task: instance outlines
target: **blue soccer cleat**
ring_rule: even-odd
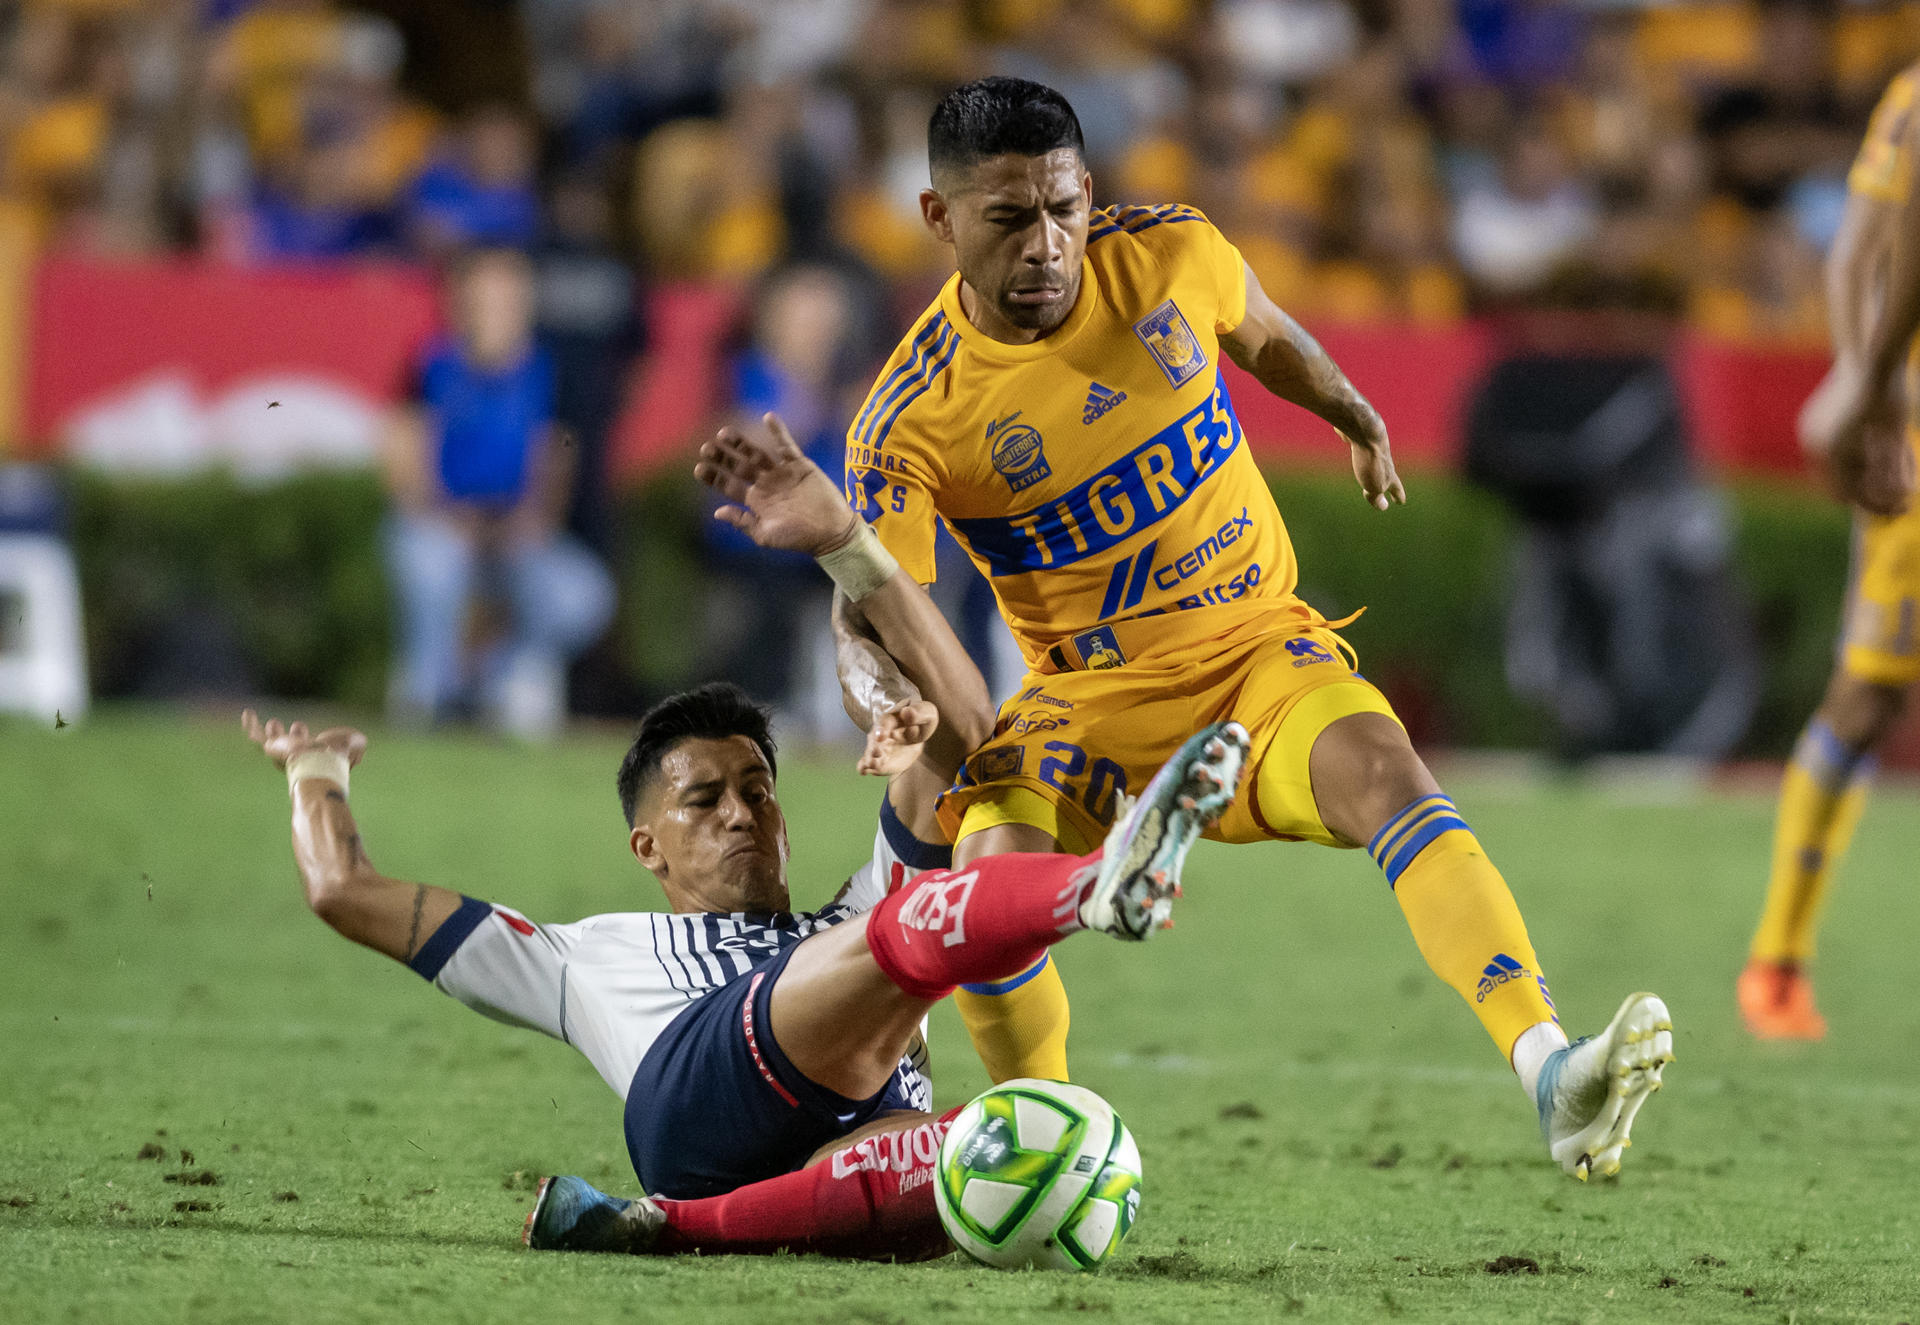
[[[1209,726],[1188,740],[1151,780],[1137,800],[1122,804],[1121,815],[1107,836],[1095,879],[1079,905],[1082,926],[1131,940],[1143,940],[1170,924],[1171,900],[1180,894],[1180,871],[1193,842],[1232,805],[1250,743],[1246,729],[1234,721]]]
[[[1631,994],[1599,1037],[1585,1037],[1548,1056],[1534,1088],[1542,1131],[1553,1159],[1566,1172],[1584,1182],[1592,1172],[1606,1177],[1617,1174],[1635,1116],[1648,1097],[1661,1088],[1663,1068],[1673,1060],[1671,1015],[1663,1001],[1651,993]]]
[[[664,1211],[650,1199],[627,1200],[602,1193],[580,1177],[563,1175],[543,1179],[523,1229],[522,1243],[534,1250],[621,1252],[636,1254],[649,1252],[665,1220]]]

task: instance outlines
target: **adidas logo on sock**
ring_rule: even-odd
[[[1090,425],[1127,400],[1126,393],[1105,387],[1096,381],[1091,383],[1083,413],[1083,425]]]
[[[1530,971],[1516,960],[1505,953],[1500,953],[1484,968],[1483,976],[1477,984],[1475,1002],[1480,1003],[1499,986],[1517,978],[1531,975]]]

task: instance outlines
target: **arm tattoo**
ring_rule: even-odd
[[[419,943],[419,933],[426,887],[420,883],[416,888],[415,897],[413,901],[411,927],[406,952],[409,961],[417,954]]]

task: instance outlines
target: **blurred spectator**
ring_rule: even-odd
[[[1720,90],[1700,109],[1699,128],[1716,159],[1717,184],[1750,209],[1765,210],[1779,204],[1800,174],[1847,161],[1864,125],[1844,109],[1829,76],[1832,43],[1823,7],[1809,0],[1770,0],[1761,6],[1758,61],[1751,77]]]
[[[535,258],[538,333],[554,364],[554,421],[572,439],[575,464],[566,528],[601,557],[611,559],[614,552],[606,466],[608,436],[624,398],[631,361],[645,339],[634,272],[612,246],[612,219],[608,199],[592,175],[570,174],[557,181],[552,190],[546,238]]]
[[[832,586],[807,556],[762,550],[729,526],[709,519],[704,526],[709,561],[717,582],[708,606],[706,657],[716,659],[714,674],[742,685],[756,698],[782,706],[809,729],[824,729],[810,715],[839,711],[830,647],[824,628]],[[801,264],[778,271],[767,280],[753,303],[748,342],[731,364],[730,422],[745,430],[764,431],[763,414],[777,412],[808,456],[837,480],[842,473],[844,440],[858,375],[848,353],[853,311],[846,282],[833,268]]]
[[[476,702],[503,729],[529,738],[550,734],[565,717],[565,662],[597,639],[613,612],[613,585],[603,565],[560,529],[571,484],[571,451],[553,435],[554,369],[532,338],[534,292],[531,266],[523,256],[506,250],[477,250],[460,261],[449,282],[452,334],[430,347],[421,365],[413,405],[395,416],[386,442],[385,469],[395,509],[385,529],[386,555],[399,609],[399,654],[390,692],[391,709],[399,720],[426,722],[457,716]],[[485,602],[501,615],[497,624],[474,620],[475,608]],[[466,647],[476,633],[484,638],[476,657]]]
[[[417,252],[438,257],[471,245],[527,248],[539,232],[539,202],[534,189],[534,140],[525,116],[510,107],[494,104],[469,112],[451,143],[417,178],[407,201],[407,227]]]
[[[1190,200],[1226,228],[1274,295],[1309,319],[1444,322],[1467,312],[1466,285],[1509,302],[1602,242],[1686,283],[1693,323],[1720,336],[1806,336],[1798,292],[1834,230],[1849,158],[1884,79],[1920,53],[1920,6],[1888,0],[1734,0],[1682,5],[1489,0],[685,0],[352,0],[93,0],[16,6],[0,29],[0,199],[7,221],[69,251],[134,254],[194,245],[210,255],[447,257],[469,244],[535,245],[541,208],[535,158],[601,190],[613,208],[612,246],[632,250],[646,278],[750,285],[782,263],[851,251],[892,285],[881,299],[855,298],[893,325],[950,270],[918,220],[927,109],[940,88],[989,70],[1025,73],[1062,87],[1087,128],[1098,202]],[[449,135],[433,107],[469,109]]]
[[[393,212],[370,204],[356,184],[353,171],[358,147],[351,139],[322,135],[295,148],[264,183],[252,209],[252,249],[255,254],[266,259],[327,259],[369,255],[397,248],[400,235]]]
[[[1457,204],[1452,225],[1455,253],[1469,276],[1493,294],[1515,294],[1537,286],[1596,232],[1597,212],[1589,192],[1568,168],[1563,151],[1541,124],[1531,122],[1519,127],[1505,148],[1497,181],[1471,187]]]

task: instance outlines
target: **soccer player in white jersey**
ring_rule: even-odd
[[[991,721],[983,682],[922,588],[896,567],[773,417],[770,443],[727,432],[704,448],[696,473],[730,498],[719,514],[764,545],[812,552],[862,609],[880,644],[940,716],[917,762],[891,784],[873,861],[821,912],[792,915],[785,872],[788,850],[765,714],[732,687],[710,686],[667,700],[645,716],[617,779],[631,854],[657,877],[673,912],[612,914],[560,926],[536,924],[510,908],[380,874],[367,856],[346,801],[349,770],[367,750],[363,734],[243,718],[249,735],[286,771],[293,799],[293,845],[311,908],[338,933],[401,961],[476,1011],[574,1044],[626,1101],[626,1144],[646,1197],[621,1201],[571,1177],[543,1182],[525,1237],[534,1248],[635,1251],[767,1251],[788,1247],[848,1256],[913,1259],[948,1249],[933,1203],[932,1168],[947,1119],[934,1118],[918,1037],[924,1013],[961,983],[1001,979],[1031,967],[1052,943],[1081,928],[1140,940],[1165,923],[1186,850],[1232,801],[1247,740],[1236,724],[1219,724],[1190,739],[1092,856],[998,856],[962,873],[938,867],[907,881],[906,871],[935,860],[936,848],[914,839],[905,824],[931,821],[933,797]]]

